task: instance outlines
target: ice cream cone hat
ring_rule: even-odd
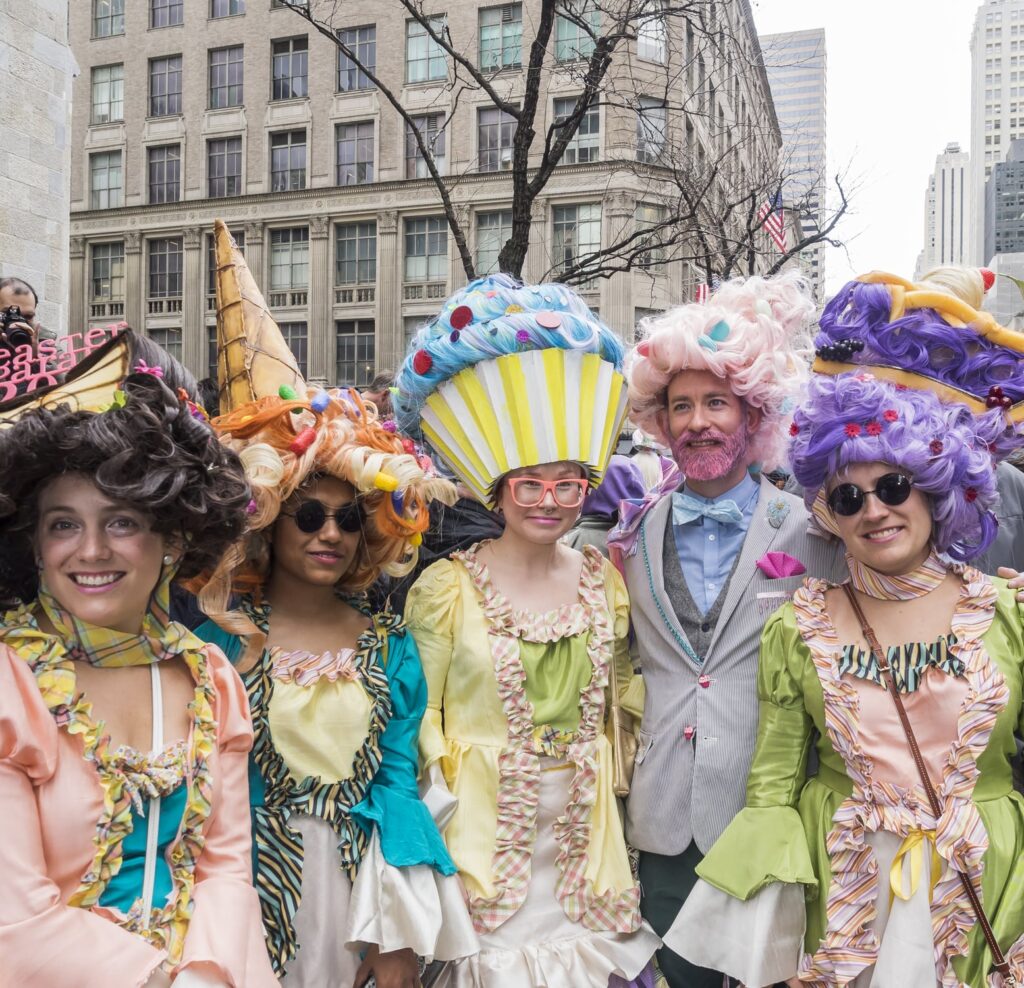
[[[223,221],[217,219],[214,228],[216,271],[216,299],[220,412],[226,414],[250,402],[280,393],[282,388],[289,388],[298,395],[305,394],[305,384],[294,356],[285,341],[241,253]]]

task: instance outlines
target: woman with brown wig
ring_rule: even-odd
[[[61,386],[68,403],[46,408],[19,400],[19,419],[0,433],[0,597],[21,604],[5,615],[0,644],[0,983],[30,988],[110,986],[268,986],[276,983],[262,947],[258,900],[251,883],[246,773],[252,730],[241,682],[223,655],[168,618],[170,581],[210,567],[242,530],[249,493],[236,455],[218,444],[195,406],[177,396],[154,373],[135,373],[106,394],[110,407],[101,412],[83,408],[75,381]]]

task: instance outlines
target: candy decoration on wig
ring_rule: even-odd
[[[585,465],[592,487],[599,483],[624,421],[626,398],[622,343],[590,310],[577,294],[561,284],[526,286],[501,273],[474,281],[447,302],[439,315],[417,333],[413,349],[396,379],[396,414],[402,431],[421,432],[457,475],[484,503],[493,504],[494,484],[499,477],[517,467],[569,460]]]

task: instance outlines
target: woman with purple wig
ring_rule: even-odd
[[[980,987],[1022,983],[1024,966],[1024,798],[1013,791],[1010,762],[1022,724],[1024,628],[1013,590],[969,565],[995,538],[995,463],[1024,442],[1024,340],[979,310],[987,272],[943,268],[916,285],[878,273],[848,284],[823,311],[812,384],[790,427],[792,468],[816,521],[845,544],[850,577],[842,586],[811,578],[764,628],[758,680],[760,715],[758,744],[747,787],[747,803],[698,868],[701,879],[664,941],[694,963],[730,973],[752,988],[765,985]],[[805,778],[811,744],[816,745],[817,773]]]

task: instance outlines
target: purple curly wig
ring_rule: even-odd
[[[994,510],[998,499],[993,454],[997,455],[1012,438],[1002,411],[998,409],[976,416],[960,403],[943,404],[934,393],[892,384],[865,373],[813,376],[807,396],[795,413],[791,432],[790,451],[793,474],[804,489],[806,504],[820,517],[821,493],[830,479],[852,463],[883,462],[906,470],[917,487],[929,495],[934,526],[934,547],[957,560],[967,561],[984,551],[995,538],[997,525]]]
[[[952,326],[931,308],[909,309],[896,321],[890,321],[893,297],[889,285],[852,281],[843,287],[823,310],[815,343],[817,350],[850,341],[863,346],[852,359],[859,364],[887,366],[929,377],[984,399],[992,387],[999,387],[1014,402],[1024,399],[1024,361],[1019,353],[989,340],[968,328]],[[938,284],[925,282],[921,287],[936,288]]]

